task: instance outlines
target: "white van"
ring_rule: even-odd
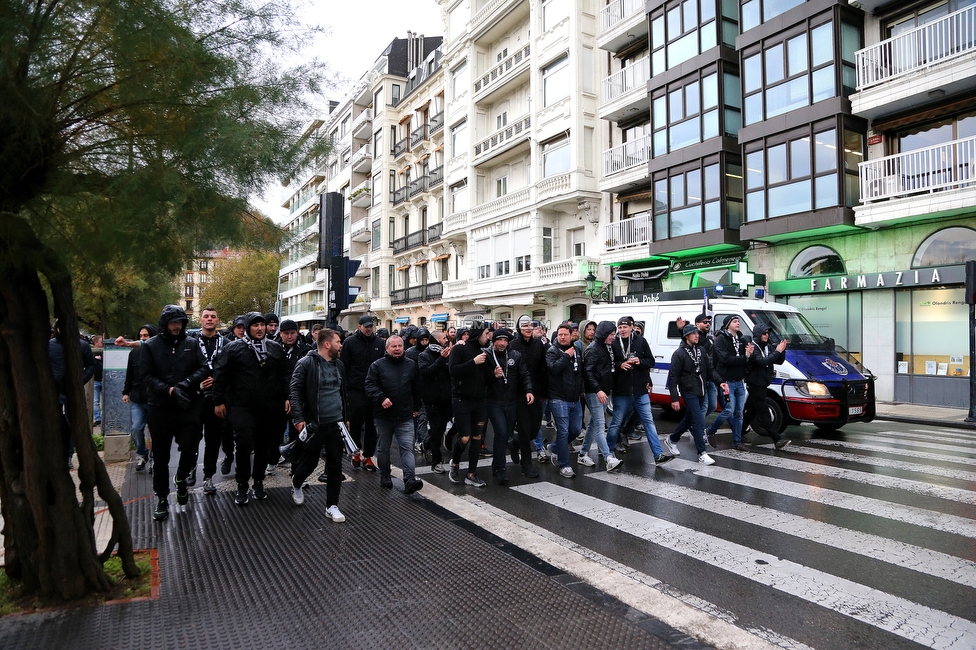
[[[724,297],[709,299],[713,315],[712,334],[717,333],[727,315],[739,316],[743,336],[750,336],[754,325],[761,320],[770,326],[770,345],[775,346],[784,336],[788,342],[784,363],[775,367],[775,376],[769,388],[768,401],[775,425],[781,432],[787,425],[809,422],[826,429],[836,429],[851,421],[871,422],[875,415],[874,377],[868,371],[857,367],[837,353],[832,339],[822,337],[797,309],[788,305],[747,298]],[[615,323],[620,317],[629,316],[643,325],[644,335],[656,359],[652,373],[652,402],[670,409],[668,380],[671,356],[682,340],[674,321],[680,316],[691,323],[703,309],[703,297],[697,299],[595,304],[590,308],[589,319],[595,321],[611,320]]]

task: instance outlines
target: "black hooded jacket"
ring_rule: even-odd
[[[745,381],[749,386],[767,387],[771,384],[775,372],[773,365],[784,363],[785,353],[777,350],[772,344],[766,344],[765,351],[760,343],[761,335],[769,330],[769,326],[761,321],[753,328],[754,344],[754,349],[747,362],[746,367]]]
[[[486,395],[487,399],[500,402],[512,402],[520,399],[524,402],[526,394],[534,393],[531,378],[520,353],[509,348],[502,352],[494,352],[489,348],[483,368],[485,369]],[[499,365],[503,366],[503,378],[495,378],[494,371]]]
[[[654,358],[649,346],[644,338],[632,331],[629,337],[629,341],[618,336],[613,342],[614,366],[614,380],[613,391],[614,395],[635,396],[647,393],[647,386],[651,384],[650,373],[654,365]],[[636,355],[640,361],[639,365],[631,366],[630,370],[622,370],[621,365],[627,361],[628,356],[625,351],[629,351],[632,355]]]
[[[451,405],[451,377],[447,359],[441,355],[440,346],[428,346],[419,356],[418,362],[422,386],[422,395],[424,404],[436,404]]]
[[[226,404],[230,406],[279,411],[283,409],[291,378],[283,347],[278,343],[269,339],[265,342],[267,358],[261,363],[245,338],[226,344],[214,362],[213,396],[215,405]],[[253,320],[265,318],[262,314],[255,312],[248,315],[246,329],[249,333]]]
[[[385,342],[376,335],[365,336],[359,329],[354,333],[345,339],[339,357],[346,369],[348,385],[348,390],[359,391],[365,391],[365,382],[368,370],[373,363],[385,355]]]
[[[724,328],[716,335],[712,350],[712,355],[716,371],[723,381],[742,381],[745,377],[747,358],[745,354],[746,342],[745,337],[740,333],[733,335],[728,329]]]
[[[583,355],[583,380],[585,393],[595,393],[602,391],[607,394],[612,394],[615,370],[611,353],[612,345],[608,346],[604,341],[616,328],[612,321],[601,321],[597,325],[593,340],[586,348]]]
[[[141,379],[151,407],[186,414],[186,419],[194,419],[198,415],[196,407],[199,403],[197,390],[202,379],[206,377],[209,369],[196,339],[186,336],[187,317],[184,310],[176,305],[167,305],[162,311],[159,321],[159,333],[144,344],[140,356]],[[177,387],[191,399],[194,405],[185,412],[169,392],[170,387]],[[169,333],[168,324],[175,320],[182,320],[182,326],[178,335],[174,336]]]
[[[414,361],[419,363],[420,354],[427,348],[431,340],[429,331],[426,328],[422,327],[417,330],[416,334],[417,340],[415,345],[407,349],[404,356]]]
[[[486,398],[486,385],[484,372],[473,359],[484,351],[479,346],[478,340],[483,330],[471,328],[470,338],[462,345],[454,345],[449,357],[449,366],[452,382],[452,396],[459,399],[482,400]]]
[[[549,382],[549,399],[554,399],[572,402],[579,400],[583,390],[582,367],[583,363],[579,353],[572,357],[565,351],[576,348],[572,342],[564,348],[557,343],[552,343],[546,352],[546,363],[548,368]]]
[[[677,402],[679,393],[686,395],[690,394],[701,396],[705,396],[705,385],[706,381],[712,381],[717,385],[721,384],[722,380],[715,371],[708,356],[699,345],[690,345],[683,340],[678,349],[672,354],[668,385],[672,402]],[[694,357],[696,352],[699,361],[697,372]]]
[[[142,344],[130,350],[127,360],[126,374],[122,394],[129,396],[130,402],[138,404],[145,404],[148,400],[148,393],[142,381],[141,374],[141,358],[143,345]],[[149,332],[151,337],[156,334],[156,328],[146,323],[140,330],[145,329]]]
[[[546,363],[546,344],[530,335],[527,341],[517,329],[514,333],[514,337],[509,345],[509,349],[520,353],[531,379],[536,399],[547,398],[549,393],[548,386],[548,369]]]
[[[422,400],[419,370],[417,364],[404,356],[396,358],[386,353],[383,358],[376,361],[370,366],[365,382],[366,393],[372,403],[374,419],[411,420],[414,412],[421,410]],[[391,400],[392,407],[384,409],[381,404],[387,398]]]

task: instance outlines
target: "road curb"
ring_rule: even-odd
[[[942,421],[918,418],[913,418],[905,416],[887,416],[877,415],[874,421],[882,420],[917,425],[946,427],[970,431],[976,431],[976,423],[961,422],[953,421]]]

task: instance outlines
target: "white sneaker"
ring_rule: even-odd
[[[670,454],[674,456],[680,456],[680,451],[675,443],[671,441],[669,436],[666,436],[664,440],[665,444],[667,447]]]
[[[333,505],[328,507],[326,511],[327,515],[331,518],[333,522],[340,523],[344,522],[346,518],[339,509],[337,505]]]
[[[293,502],[297,505],[303,505],[304,501],[304,496],[302,487],[294,488],[293,486],[292,491],[292,496]]]
[[[572,468],[567,466],[559,470],[560,475],[565,478],[571,478],[575,477],[575,473]]]
[[[577,463],[583,466],[588,467],[592,467],[596,464],[594,460],[587,455],[581,454],[577,456]]]
[[[703,453],[699,455],[699,463],[705,465],[711,465],[715,463],[715,462],[707,453],[703,452]]]
[[[275,472],[277,468],[277,464],[268,464],[266,468],[266,475],[273,475]]]
[[[619,459],[612,455],[606,459],[607,471],[609,472],[614,470],[622,464],[622,460]]]

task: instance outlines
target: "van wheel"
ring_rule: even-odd
[[[780,403],[778,398],[772,397],[767,397],[767,405],[769,409],[772,426],[772,429],[778,433],[783,433],[787,426],[787,422],[782,405]]]

